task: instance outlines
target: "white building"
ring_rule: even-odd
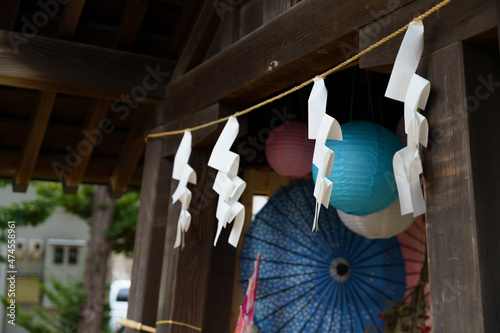
[[[41,281],[45,281],[52,275],[64,281],[70,277],[81,277],[83,272],[86,253],[86,246],[89,235],[89,225],[83,220],[71,214],[65,212],[60,208],[56,208],[54,214],[43,223],[35,227],[16,227],[16,250],[15,254],[16,286],[15,301],[25,311],[35,304],[50,309],[51,305],[49,301],[41,296],[39,285]],[[0,206],[8,206],[14,202],[34,199],[36,195],[32,185],[26,194],[12,192],[10,187],[0,189]],[[27,332],[18,325],[14,326],[7,323],[7,318],[3,308],[0,311],[0,332],[11,333],[24,333]],[[0,265],[0,289],[2,294],[6,296],[6,265]],[[6,246],[2,244],[2,254],[6,254]]]

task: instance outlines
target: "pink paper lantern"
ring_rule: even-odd
[[[275,128],[270,134],[266,142],[265,149],[266,157],[271,168],[279,174],[290,179],[297,179],[302,177],[311,172],[311,166],[314,149],[314,140],[308,140],[308,128],[307,124],[297,121],[290,121]]]

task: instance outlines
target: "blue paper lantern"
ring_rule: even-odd
[[[395,134],[384,127],[368,121],[354,121],[341,125],[344,141],[328,140],[326,144],[335,154],[332,172],[329,178],[333,183],[332,194],[330,198],[330,205],[348,214],[363,216],[378,212],[390,206],[398,197],[397,189],[394,177],[392,162],[395,152],[401,149],[402,145]],[[315,181],[318,170],[313,163],[313,177]]]

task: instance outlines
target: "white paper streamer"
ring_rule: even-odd
[[[418,112],[416,108],[425,109],[430,91],[430,82],[415,73],[423,51],[423,37],[424,29],[422,21],[413,21],[410,25],[399,50],[385,95],[387,97],[404,102],[405,131],[408,135],[407,146],[400,150],[394,155],[393,162],[394,173],[399,196],[400,206],[402,215],[408,214],[412,212],[415,217],[426,212],[425,203],[420,184],[420,175],[422,171],[422,165],[419,148],[419,143],[427,147],[428,133],[428,124],[426,118]]]
[[[184,248],[184,233],[188,231],[191,220],[191,216],[188,210],[191,201],[192,195],[191,191],[187,187],[188,182],[194,184],[197,182],[195,171],[187,164],[191,153],[192,137],[190,132],[186,131],[182,139],[175,157],[172,178],[179,180],[178,186],[172,196],[173,204],[180,200],[181,206],[181,211],[178,222],[176,241],[175,240],[174,248],[180,247],[181,243]]]
[[[411,79],[417,69],[423,51],[424,43],[423,39],[424,29],[423,22],[420,20],[411,22],[402,42],[395,61],[389,82],[385,94],[386,97],[400,101],[405,102],[407,93]]]
[[[313,78],[314,84],[310,96],[308,100],[308,139],[316,139],[323,115],[326,113],[327,97],[328,93],[326,87],[322,78]]]
[[[327,139],[334,140],[342,140],[342,135],[340,125],[337,120],[326,114],[327,91],[323,79],[315,78],[313,87],[308,101],[309,133],[309,138],[316,138],[313,160],[313,163],[318,169],[314,191],[314,197],[316,198],[315,213],[312,231],[317,230],[318,226],[318,221],[321,204],[328,209],[333,183],[325,176],[330,176],[334,159],[334,152],[326,146]]]
[[[237,176],[240,158],[239,155],[229,150],[234,142],[239,131],[239,125],[236,118],[231,117],[226,124],[213,150],[208,163],[209,166],[218,170],[213,187],[214,191],[219,194],[219,197],[216,214],[218,225],[216,236],[214,242],[215,246],[222,230],[225,227],[234,220],[233,227],[229,237],[228,241],[232,246],[237,247],[243,226],[245,215],[245,207],[238,201],[246,186],[245,181]]]

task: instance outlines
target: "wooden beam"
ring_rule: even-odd
[[[165,131],[171,131],[194,127],[205,123],[229,116],[229,115],[233,114],[241,108],[233,104],[220,103],[216,103],[199,111],[192,115],[188,115],[178,120],[168,123],[165,127]],[[192,146],[198,148],[212,148],[225,125],[225,122],[192,132]],[[167,157],[175,155],[179,145],[182,135],[177,135],[164,138],[166,139],[162,156]],[[239,117],[238,119],[240,126],[240,135],[246,133],[247,129],[247,117]]]
[[[161,295],[159,291],[160,279],[164,274],[162,268],[163,252],[165,237],[165,221],[167,217],[169,207],[167,203],[171,201],[169,194],[173,164],[171,160],[164,159],[161,155],[163,140],[152,140],[147,143],[145,155],[144,178],[141,187],[141,198],[134,249],[134,258],[131,277],[131,285],[127,318],[137,321],[149,326],[156,326],[156,320],[158,300]],[[126,328],[124,333],[136,333],[134,329]]]
[[[239,39],[240,13],[240,6],[231,7],[231,9],[224,12],[219,13],[222,17],[221,16],[220,31],[220,48],[219,52],[229,46],[235,42]]]
[[[263,20],[264,24],[274,19],[293,6],[299,1],[295,0],[264,0],[263,3],[264,8],[263,13]]]
[[[424,55],[429,54],[443,47],[452,43],[472,38],[489,30],[496,29],[498,19],[495,12],[496,8],[494,1],[490,0],[477,0],[472,2],[465,0],[454,0],[448,5],[439,10],[439,12],[427,17],[424,22],[425,33],[424,38]],[[398,14],[382,18],[361,29],[363,36],[360,47],[364,49],[373,43],[392,33],[412,20],[416,15],[424,12],[440,1],[436,0],[426,0],[411,3],[401,9]],[[360,68],[390,73],[404,34],[397,37],[380,46],[364,56],[360,60]]]
[[[9,30],[14,30],[14,28],[20,4],[20,0],[13,0],[9,1],[0,1],[0,29]]]
[[[78,158],[76,160],[72,172],[66,175],[64,183],[64,192],[67,194],[75,194],[77,191],[79,186],[83,179],[93,152],[95,145],[99,145],[103,139],[101,131],[101,127],[110,107],[110,101],[95,99],[90,104],[82,130],[80,132],[76,146],[72,147]]]
[[[123,49],[127,49],[132,46],[136,38],[145,15],[149,6],[150,2],[149,0],[128,0],[125,5],[120,22],[116,42],[116,47]]]
[[[243,104],[249,104],[294,84],[309,79],[344,60],[346,56],[340,46],[343,42],[350,43],[354,40],[357,29],[373,21],[373,13],[388,10],[386,2],[375,0],[359,0],[339,2],[328,0],[312,0],[300,2],[279,16],[202,63],[179,79],[169,84],[165,101],[166,119],[174,119],[180,116],[178,110],[183,110],[183,114],[189,114],[217,101],[233,102]],[[268,68],[269,61],[278,61],[277,66],[270,70]],[[405,5],[412,0],[400,0],[398,7]],[[392,11],[397,10],[395,5]]]
[[[473,45],[455,43],[422,58],[419,74],[432,82],[431,98],[425,111],[431,131],[428,149],[423,150],[424,183],[427,208],[426,217],[433,327],[433,332],[500,332],[500,287],[495,278],[498,274],[500,258],[500,226],[497,222],[500,211],[498,200],[500,196],[500,175],[497,167],[500,162],[500,157],[493,152],[500,150],[500,143],[495,134],[500,126],[500,116],[497,111],[500,107],[500,68],[497,51]]]
[[[153,99],[156,104],[158,99],[163,99],[165,87],[170,77],[173,66],[172,61],[115,50],[37,36],[27,39],[20,33],[10,32],[0,29],[0,62],[4,65],[0,66],[0,84],[17,87],[58,92],[75,95],[104,99],[130,100],[135,98],[147,102]]]
[[[496,6],[497,24],[497,32],[496,30],[497,36],[499,47],[500,49],[500,0],[496,0]]]
[[[252,32],[258,28],[263,25],[264,9],[263,4],[264,0],[254,0],[250,1],[247,1],[241,4],[239,11],[240,18],[239,19],[239,38],[242,38]]]
[[[86,0],[71,0],[65,5],[64,5],[61,16],[61,20],[59,24],[59,30],[58,32],[59,38],[64,39],[71,40],[75,33],[79,23],[80,19]]]
[[[57,94],[52,92],[40,92],[38,98],[36,109],[30,118],[30,122],[19,162],[13,183],[13,188],[14,192],[26,192],[34,170],[45,133]]]
[[[147,128],[152,128],[152,114],[146,111],[144,112],[134,112],[133,117],[133,122],[127,142],[124,144],[117,163],[110,180],[112,192],[112,197],[117,198],[126,191],[133,175],[134,171],[138,165],[143,155],[146,145],[144,134]]]
[[[177,224],[180,212],[178,203],[173,205],[169,199],[169,208],[166,231],[166,236],[163,257],[163,274],[159,292],[160,297],[157,320],[173,320],[203,328],[205,319],[220,321],[220,317],[204,318],[205,301],[212,301],[207,298],[214,237],[216,228],[215,213],[217,202],[216,195],[212,189],[215,172],[206,166],[210,154],[210,150],[193,150],[190,160],[190,164],[197,173],[198,182],[193,190],[193,197],[190,210],[192,217],[190,229],[185,235],[185,246],[183,250],[173,248],[175,241],[177,229]],[[174,325],[165,324],[156,326],[157,333],[189,332],[186,328],[178,327]],[[171,184],[170,196],[175,190],[176,183]],[[224,231],[219,243],[224,241]],[[227,285],[226,290],[230,292],[231,286]]]
[[[40,153],[34,169],[31,180],[60,181],[57,173],[64,169],[67,155],[59,154],[50,154]],[[108,158],[94,158],[88,167],[82,183],[97,184],[108,184],[116,164],[116,159]],[[11,178],[15,175],[20,159],[20,151],[0,150],[0,177],[5,178]],[[136,187],[141,184],[143,166],[138,166],[134,172],[130,185]],[[57,166],[63,167],[57,171]]]
[[[191,33],[181,54],[172,76],[172,80],[175,80],[191,69],[202,61],[209,46],[215,34],[220,23],[220,19],[217,15],[212,0],[205,0],[202,8]]]

